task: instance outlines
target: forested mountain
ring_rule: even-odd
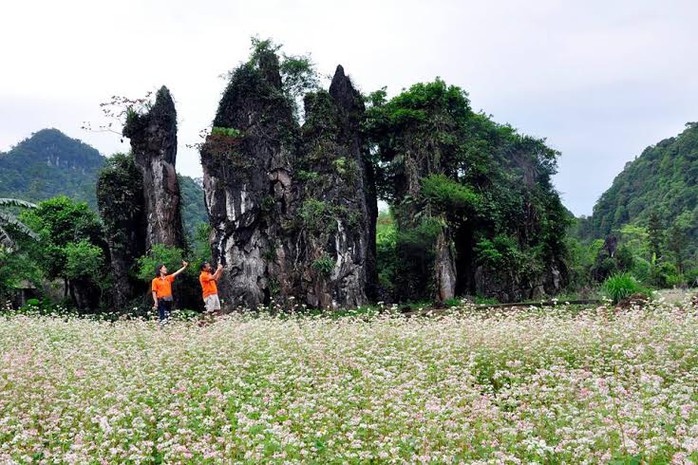
[[[200,179],[196,180],[187,176],[178,175],[181,199],[181,213],[186,235],[191,239],[198,226],[203,223],[208,223],[208,218],[204,202],[204,194]]]
[[[695,256],[698,243],[698,122],[686,123],[686,129],[677,136],[663,140],[655,145],[646,148],[640,156],[626,165],[624,169],[614,180],[612,185],[600,198],[594,208],[593,216],[581,222],[579,232],[581,237],[587,239],[604,238],[626,224],[631,224],[644,227],[651,231],[658,231],[668,239],[677,240],[684,243],[686,256]]]
[[[96,183],[99,172],[105,165],[106,159],[94,148],[76,139],[72,139],[56,129],[42,129],[18,144],[6,153],[0,153],[0,196],[37,202],[61,195],[67,196],[75,200],[87,202],[91,209],[97,211]],[[187,234],[191,237],[198,224],[207,222],[202,187],[193,179],[186,176],[178,176],[183,199],[182,206],[182,215]]]
[[[68,137],[56,129],[42,129],[18,144],[6,153],[0,153],[0,197],[11,197],[36,202],[60,195],[66,195],[76,200],[86,201],[91,208],[96,209],[95,185],[97,174],[104,164],[104,158],[97,150],[82,142]]]

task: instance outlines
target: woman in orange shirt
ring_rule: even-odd
[[[177,275],[181,273],[188,265],[187,261],[182,261],[183,266],[173,273],[168,275],[166,266],[162,263],[156,267],[156,276],[152,281],[152,294],[154,302],[153,307],[158,309],[160,323],[168,318],[172,308],[173,299],[171,285]]]

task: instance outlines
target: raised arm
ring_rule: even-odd
[[[183,266],[172,274],[172,276],[176,276],[185,270],[188,265],[188,262],[184,261],[182,263]]]
[[[220,264],[219,263],[215,273],[213,274],[212,279],[217,281],[220,277],[222,273],[223,269],[223,266]]]

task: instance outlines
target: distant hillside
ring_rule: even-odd
[[[645,149],[639,157],[627,164],[624,169],[614,180],[612,185],[601,197],[595,205],[592,216],[581,224],[580,235],[585,238],[602,238],[619,229],[622,225],[630,223],[647,227],[651,213],[656,215],[663,229],[668,229],[679,222],[683,225],[688,234],[688,238],[693,254],[698,246],[698,123],[688,123],[685,130],[677,136],[662,141]]]
[[[9,151],[0,154],[0,197],[10,197],[37,202],[61,195],[65,195],[75,200],[87,202],[90,207],[96,211],[97,205],[95,188],[98,175],[106,160],[96,149],[76,139],[72,139],[56,129],[42,129],[18,144]],[[198,224],[208,221],[203,198],[203,189],[195,180],[186,176],[178,176],[183,200],[182,216],[188,235],[192,235]]]
[[[181,213],[185,231],[189,238],[193,238],[195,231],[199,224],[204,223],[208,223],[208,216],[205,207],[203,189],[201,182],[190,177],[186,176],[178,175],[179,184],[182,201],[182,209]]]
[[[37,132],[17,145],[8,152],[0,154],[0,196],[18,198],[36,202],[63,194],[80,201],[86,201],[91,208],[96,209],[95,189],[97,174],[104,164],[104,158],[97,150],[82,142],[68,137],[56,129],[45,129]]]

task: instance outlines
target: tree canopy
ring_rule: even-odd
[[[551,183],[551,177],[555,172],[558,153],[546,146],[544,140],[523,135],[510,126],[496,123],[484,114],[472,112],[466,92],[437,78],[434,82],[418,84],[387,101],[385,89],[371,94],[367,100],[370,105],[366,127],[372,143],[380,196],[390,203],[396,219],[399,279],[406,280],[400,288],[415,290],[408,298],[423,298],[436,291],[437,281],[450,278],[450,271],[432,281],[423,279],[424,274],[450,260],[456,269],[456,293],[494,293],[505,299],[521,297],[546,286],[552,269],[558,274],[564,273],[564,237],[569,217]]]

